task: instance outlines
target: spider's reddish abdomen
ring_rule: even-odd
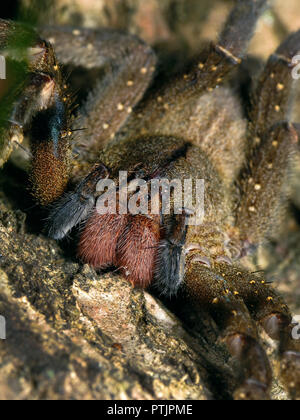
[[[129,216],[129,222],[120,238],[119,239],[116,254],[117,266],[122,267],[122,271],[126,278],[135,286],[145,287],[149,286],[153,279],[154,275],[154,268],[156,259],[156,255],[160,239],[160,227],[158,223],[153,220],[141,215]]]
[[[99,214],[95,211],[86,224],[80,239],[78,250],[79,257],[85,262],[98,269],[103,269],[116,264],[116,247],[120,236],[124,230],[127,223],[128,215],[114,215],[109,214],[103,215]]]
[[[78,255],[85,262],[98,269],[103,269],[113,265],[120,269],[126,278],[135,286],[147,287],[153,279],[156,254],[160,238],[160,228],[157,222],[144,216],[118,215],[100,215],[96,211],[88,221],[84,229],[79,242]]]

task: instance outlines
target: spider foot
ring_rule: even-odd
[[[292,399],[300,400],[300,352],[292,351],[286,351],[282,356],[281,360],[280,373],[281,378]]]
[[[230,353],[241,361],[244,368],[244,380],[241,386],[238,387],[234,393],[234,398],[237,400],[270,400],[269,388],[271,377],[271,371],[265,352],[259,343],[253,337],[243,334],[236,334],[226,339],[226,343]],[[258,368],[253,370],[253,366],[257,366]]]
[[[293,339],[293,327],[290,322],[290,318],[282,314],[272,314],[264,320],[263,325],[269,336],[275,340],[279,341],[279,356],[280,361],[279,370],[279,374],[280,378],[292,399],[300,400],[300,344],[299,340]]]
[[[249,379],[245,381],[243,385],[238,388],[237,389],[234,393],[234,399],[237,400],[270,400],[268,389],[265,385],[253,379]]]

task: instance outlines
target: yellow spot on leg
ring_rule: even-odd
[[[278,91],[282,91],[284,89],[284,85],[280,83],[278,83],[276,88],[277,88]]]

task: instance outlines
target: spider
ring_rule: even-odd
[[[262,273],[252,273],[247,270],[244,258],[252,254],[279,222],[281,210],[286,200],[286,187],[291,159],[298,143],[297,126],[288,121],[293,64],[292,59],[300,47],[300,31],[289,36],[269,59],[252,92],[250,109],[246,124],[241,102],[230,88],[222,84],[242,62],[257,21],[266,6],[267,0],[243,0],[236,3],[216,43],[206,48],[188,70],[147,91],[155,72],[156,58],[151,48],[135,37],[107,30],[60,28],[41,28],[39,37],[32,30],[0,20],[0,44],[2,52],[9,59],[18,61],[10,45],[11,34],[25,33],[30,46],[19,60],[27,62],[26,83],[14,102],[9,124],[5,128],[8,138],[21,139],[24,133],[30,138],[32,159],[31,180],[33,195],[42,206],[50,206],[47,228],[50,237],[61,240],[74,228],[79,228],[78,258],[100,270],[116,266],[133,285],[146,288],[153,284],[165,295],[171,297],[179,293],[191,302],[195,308],[210,313],[222,332],[221,338],[240,365],[240,384],[234,394],[236,399],[268,399],[273,374],[268,359],[260,342],[258,326],[262,327],[271,338],[277,341],[281,380],[293,398],[300,398],[300,345],[292,336],[292,315],[282,299],[267,283]],[[192,212],[185,206],[180,214],[156,214],[122,214],[118,208],[116,214],[99,214],[96,203],[101,194],[97,187],[99,180],[112,179],[118,184],[117,195],[122,193],[117,181],[120,171],[126,171],[131,180],[142,179],[148,184],[154,179],[203,179],[205,183],[205,215],[201,225],[188,224]],[[74,119],[67,87],[61,73],[61,65],[71,65],[89,70],[108,68],[107,75],[93,89]],[[71,140],[77,155],[76,162],[70,170]],[[80,173],[90,168],[86,177],[79,181]],[[75,188],[68,184],[71,171]],[[96,154],[99,163],[92,165]]]

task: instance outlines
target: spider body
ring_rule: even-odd
[[[238,359],[241,367],[241,384],[234,394],[237,399],[253,399],[268,398],[272,375],[267,357],[260,343],[256,323],[260,324],[273,339],[278,340],[281,378],[294,399],[300,397],[300,345],[292,338],[292,319],[288,308],[274,290],[267,285],[262,275],[250,273],[244,268],[242,259],[262,243],[278,220],[281,207],[286,198],[286,185],[290,161],[298,141],[296,126],[288,121],[288,106],[292,81],[292,58],[300,47],[300,32],[291,35],[270,58],[253,92],[248,124],[243,117],[242,107],[234,94],[227,88],[219,87],[225,77],[240,65],[257,20],[267,4],[264,0],[239,0],[229,17],[217,44],[213,44],[200,55],[192,68],[141,99],[152,78],[156,60],[150,48],[131,36],[104,31],[49,28],[41,31],[41,36],[51,42],[43,44],[39,51],[38,64],[29,60],[29,75],[43,79],[35,88],[36,96],[43,99],[43,106],[35,108],[26,119],[21,112],[20,125],[27,127],[33,144],[32,184],[35,196],[43,205],[55,202],[50,212],[48,230],[51,237],[61,239],[75,227],[81,225],[78,254],[81,259],[99,269],[115,266],[133,285],[146,287],[154,283],[162,293],[171,296],[181,292],[196,308],[209,312],[223,332],[222,337],[232,355]],[[200,225],[189,225],[188,220],[193,216],[188,207],[183,207],[181,214],[174,214],[174,193],[171,200],[171,214],[149,212],[145,214],[123,214],[117,206],[115,214],[99,214],[97,202],[103,192],[99,192],[98,182],[110,178],[117,186],[117,197],[123,192],[118,182],[119,171],[127,171],[130,180],[143,179],[147,184],[156,179],[201,179],[205,180],[204,219]],[[73,124],[74,129],[85,127],[85,131],[74,131],[73,136],[80,152],[73,172],[77,178],[80,170],[98,154],[98,163],[74,189],[62,195],[66,185],[69,162],[68,132],[70,123],[69,111],[64,104],[66,98],[51,45],[53,43],[59,62],[66,64],[74,63],[87,69],[108,67],[110,72],[103,82],[95,86]],[[21,96],[13,111],[24,110],[24,96]],[[8,32],[7,23],[1,22],[1,32]],[[26,88],[31,89],[30,77]],[[127,196],[129,201],[136,189]]]

